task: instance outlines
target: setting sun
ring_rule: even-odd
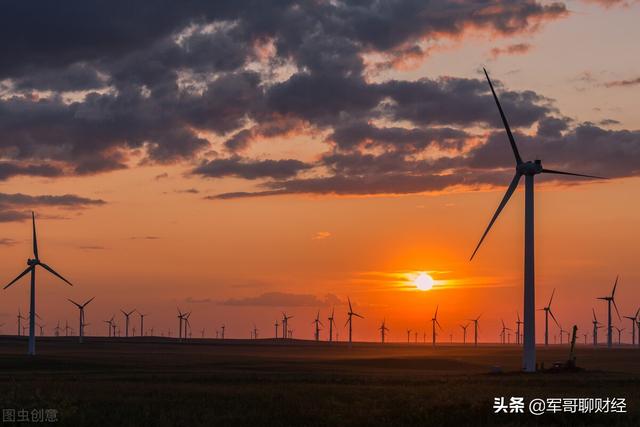
[[[422,291],[426,291],[431,290],[434,284],[434,281],[432,277],[426,273],[422,272],[415,278],[413,282],[417,289],[421,290]]]

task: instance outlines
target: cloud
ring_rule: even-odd
[[[640,85],[640,77],[624,80],[620,80],[605,82],[603,85],[608,88],[621,87],[626,87]]]
[[[210,178],[219,178],[233,176],[251,180],[268,177],[269,178],[285,178],[297,175],[301,171],[311,168],[312,166],[298,160],[291,159],[279,160],[244,160],[237,156],[225,159],[216,159],[202,162],[200,165],[192,170],[193,174],[199,175]]]
[[[16,240],[9,238],[0,238],[0,246],[12,246],[16,244],[17,242]]]
[[[312,240],[324,240],[330,237],[333,234],[327,231],[318,231],[313,235]]]
[[[165,172],[160,174],[159,174],[154,177],[155,180],[157,181],[168,178],[169,176],[169,174]]]
[[[103,246],[93,245],[85,245],[83,246],[79,246],[79,249],[86,250],[103,250],[107,249],[107,248]]]
[[[256,297],[249,297],[236,299],[234,298],[219,302],[223,305],[238,306],[258,306],[281,307],[313,307],[342,304],[341,300],[336,296],[332,294],[327,294],[323,299],[310,294],[295,294],[279,292],[264,293]]]
[[[187,297],[184,301],[189,304],[208,304],[213,302],[214,301],[209,298],[203,298],[199,299],[191,297]]]
[[[158,240],[161,238],[157,236],[134,236],[129,238],[131,239],[129,240]]]
[[[518,44],[513,44],[500,48],[495,48],[491,49],[490,54],[491,58],[494,59],[498,58],[499,56],[508,55],[519,55],[527,53],[532,49],[532,45],[528,43],[516,43]]]
[[[35,196],[18,193],[11,194],[7,193],[0,193],[0,222],[7,222],[22,221],[31,218],[31,211],[37,208],[46,208],[79,209],[85,209],[94,206],[100,206],[106,204],[105,200],[88,198],[70,194],[60,195],[39,195]],[[59,219],[58,215],[52,218]],[[51,218],[51,214],[45,216]]]
[[[189,189],[175,190],[175,193],[184,194],[199,194],[200,192],[200,191],[194,188],[187,188]]]

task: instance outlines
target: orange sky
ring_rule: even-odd
[[[55,322],[68,320],[77,329],[77,310],[65,298],[78,301],[97,296],[87,309],[88,335],[107,333],[103,321],[115,314],[121,327],[124,323],[119,309],[138,309],[150,315],[144,322],[158,334],[177,331],[176,306],[191,313],[194,337],[204,328],[210,338],[223,322],[230,337],[247,338],[255,322],[262,337],[270,337],[283,309],[295,316],[290,323],[295,337],[312,339],[312,321],[318,309],[325,320],[334,302],[340,338],[346,338],[346,300],[350,297],[356,311],[366,318],[353,321],[356,340],[378,340],[379,323],[386,318],[390,341],[406,341],[406,328],[431,334],[430,320],[437,305],[443,330],[439,339],[461,341],[460,324],[482,313],[479,341],[497,343],[501,318],[515,329],[516,311],[522,316],[523,222],[523,196],[520,188],[497,222],[473,263],[468,258],[503,195],[504,187],[462,187],[435,193],[367,196],[295,195],[219,200],[204,199],[221,193],[261,189],[256,182],[232,177],[205,179],[189,172],[208,155],[162,164],[143,163],[142,149],[127,152],[129,168],[99,174],[50,178],[17,176],[0,182],[0,193],[75,195],[104,200],[107,204],[78,209],[37,207],[40,257],[77,285],[72,288],[41,272],[38,277],[38,311],[50,335]],[[637,43],[640,8],[636,2],[626,7],[602,8],[593,3],[567,2],[570,13],[538,29],[506,36],[478,30],[461,37],[444,37],[411,67],[385,71],[370,80],[452,77],[478,78],[478,64],[485,64],[507,90],[530,90],[553,99],[553,107],[577,122],[615,119],[614,129],[639,129],[637,114],[640,85],[611,90],[596,82],[623,80],[640,72],[640,59],[630,53]],[[620,274],[618,304],[622,315],[634,314],[640,304],[638,255],[640,236],[638,177],[630,177],[577,185],[543,184],[536,187],[536,307],[542,307],[555,287],[554,313],[565,329],[577,323],[580,334],[591,331],[591,307],[595,307],[600,321],[606,320],[605,303],[594,298],[609,293],[616,275]],[[258,138],[245,155],[254,159],[295,159],[312,162],[328,150],[323,130],[307,129],[274,138]],[[21,271],[30,252],[30,230],[28,222],[0,222],[0,239],[10,239],[0,246],[0,276],[7,282]],[[28,311],[28,283],[25,279],[2,293],[0,318],[3,333],[14,332],[17,310]],[[241,304],[242,300],[275,292],[318,300],[306,306]],[[397,278],[423,271],[430,272],[437,282],[435,289],[424,292]],[[524,42],[532,46],[519,54],[491,57],[490,50]],[[222,137],[201,131],[217,155],[224,150]],[[543,317],[537,313],[537,338],[543,340]],[[574,49],[577,41],[589,49]]]

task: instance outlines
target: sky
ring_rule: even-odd
[[[0,275],[8,282],[23,270],[30,253],[30,211],[36,211],[41,258],[75,284],[73,288],[44,273],[38,274],[37,309],[49,335],[58,321],[77,327],[77,310],[66,298],[81,302],[95,296],[86,313],[89,334],[107,334],[105,321],[113,316],[124,329],[122,309],[149,313],[144,325],[158,334],[177,331],[176,307],[190,312],[194,336],[213,336],[223,323],[229,337],[248,338],[254,322],[263,337],[273,336],[273,324],[286,310],[295,337],[311,339],[317,310],[325,322],[333,307],[341,340],[346,337],[347,298],[364,318],[354,320],[355,340],[377,340],[379,324],[386,319],[389,341],[405,341],[407,328],[430,335],[433,312],[439,307],[439,340],[462,340],[460,325],[481,314],[479,341],[497,342],[502,318],[512,329],[523,302],[523,194],[518,190],[471,263],[470,256],[513,175],[513,158],[481,67],[490,73],[524,159],[542,159],[544,167],[608,177],[606,181],[536,177],[536,307],[542,307],[556,288],[552,310],[565,330],[577,323],[580,335],[591,332],[592,307],[604,322],[606,305],[594,298],[607,294],[620,274],[617,296],[621,315],[633,315],[640,305],[638,194],[640,166],[640,119],[637,115],[640,86],[640,60],[636,54],[640,3],[633,1],[340,1],[170,2],[163,4],[71,1],[54,5],[25,1],[8,6],[0,18],[3,53],[0,58]],[[0,322],[4,333],[15,331],[17,310],[28,311],[28,282],[24,279],[1,293]],[[436,280],[432,290],[419,291],[411,281],[422,271]],[[538,313],[536,334],[542,341],[544,320]]]

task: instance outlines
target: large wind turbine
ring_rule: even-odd
[[[345,323],[345,327],[348,323],[349,327],[349,345],[351,345],[352,341],[352,317],[355,316],[364,319],[364,317],[359,314],[354,312],[349,298],[348,297],[348,301],[349,309],[347,322]]]
[[[635,329],[637,318],[638,320],[638,316],[640,313],[640,307],[635,314],[634,316],[622,316],[625,318],[631,320],[632,326],[632,331],[631,329],[632,337],[632,345],[635,345],[635,340],[636,332],[635,334],[636,327]],[[640,336],[640,332],[639,330],[639,334]],[[640,341],[640,337],[639,335],[639,339]]]
[[[548,320],[550,314],[552,318],[558,327],[560,327],[560,326],[552,311],[551,310],[551,304],[555,293],[555,289],[553,289],[548,305],[538,310],[544,310],[545,314],[545,325],[544,342],[545,346],[548,346]]]
[[[85,324],[84,319],[84,308],[96,297],[92,297],[83,304],[80,304],[70,299],[67,300],[79,308],[79,342],[81,343],[83,342],[84,332],[84,328]]]
[[[611,308],[612,302],[618,317],[620,319],[619,313],[614,297],[618,281],[618,277],[617,275],[612,292],[610,296],[600,297],[596,298],[598,299],[607,301],[608,307],[608,315],[607,338],[607,347],[610,348],[612,347],[612,327]]]
[[[70,282],[46,264],[41,262],[39,258],[38,251],[36,231],[35,220],[35,216],[32,211],[32,226],[33,234],[32,238],[33,242],[33,252],[34,258],[26,260],[28,267],[7,285],[3,289],[7,289],[25,275],[31,273],[30,298],[29,331],[28,355],[35,355],[35,322],[36,312],[35,287],[36,267],[39,266],[43,268],[59,278],[68,284],[72,286],[71,282]]]
[[[435,346],[436,344],[436,324],[441,330],[442,328],[437,319],[438,310],[439,306],[437,306],[436,309],[434,316],[431,320],[432,322],[432,345]]]
[[[601,179],[601,177],[552,170],[543,168],[541,160],[529,161],[523,161],[520,155],[513,135],[487,72],[484,70],[485,75],[497,106],[515,159],[515,174],[503,198],[473,253],[470,259],[474,257],[490,229],[518,186],[521,177],[525,176],[525,234],[524,267],[524,338],[523,371],[528,372],[534,372],[536,368],[535,327],[535,279],[534,256],[534,179],[535,175],[543,173],[584,177],[588,178]]]

